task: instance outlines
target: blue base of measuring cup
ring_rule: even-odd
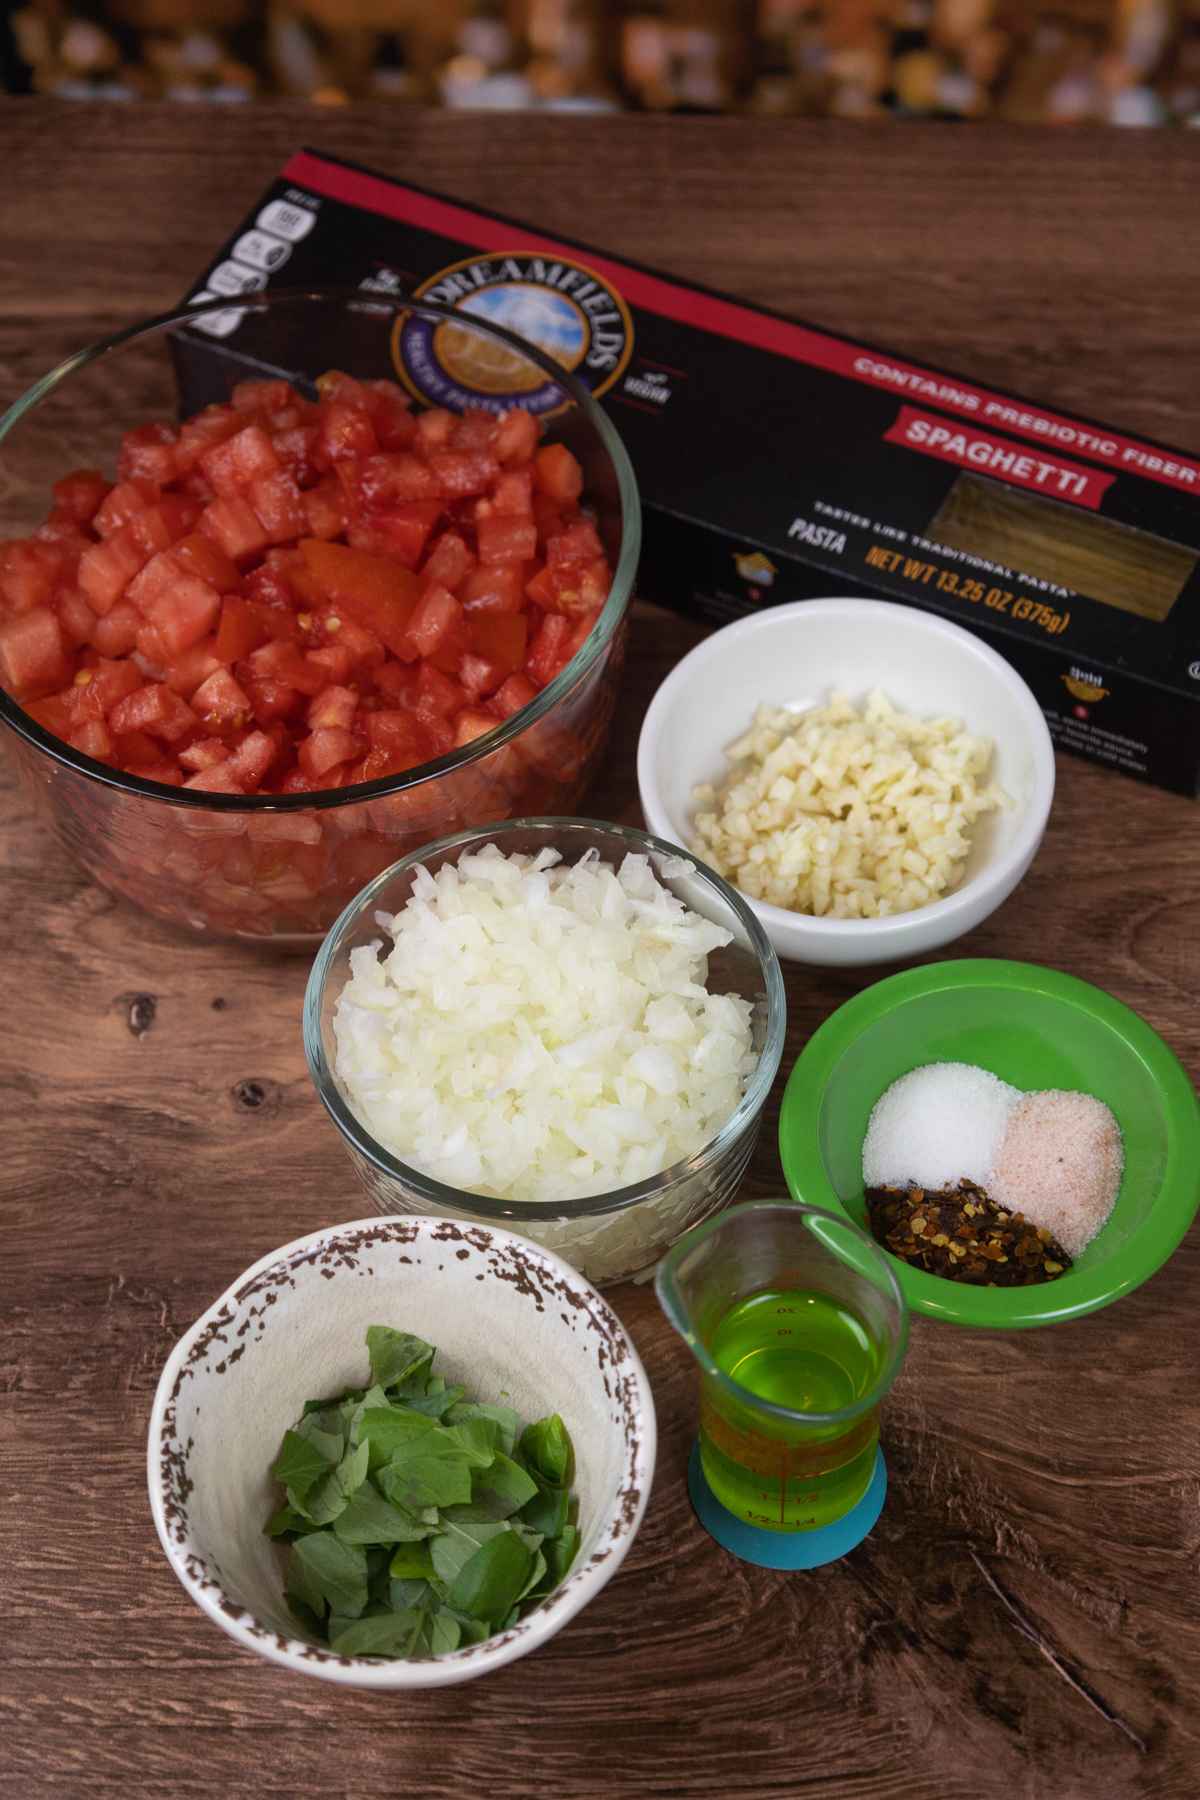
[[[806,1531],[783,1533],[752,1526],[732,1513],[715,1497],[704,1475],[698,1442],[693,1444],[689,1463],[688,1480],[690,1499],[701,1523],[718,1544],[743,1561],[778,1570],[813,1569],[841,1559],[865,1539],[876,1524],[884,1506],[887,1484],[886,1465],[879,1449],[867,1491],[851,1511],[833,1524]]]

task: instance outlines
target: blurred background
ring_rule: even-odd
[[[1200,125],[1200,0],[1063,0],[1051,7],[986,0],[854,0],[822,5],[808,0],[277,0],[116,0],[108,5],[30,0],[4,12],[3,76],[9,92],[83,99],[157,99],[192,104],[240,104],[279,94],[334,107],[362,99],[478,108],[742,113],[874,119],[915,117],[1138,126]]]

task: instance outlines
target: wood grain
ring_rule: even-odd
[[[1101,1316],[1048,1333],[990,1337],[920,1324],[884,1422],[892,1485],[886,1513],[870,1541],[835,1569],[787,1578],[734,1563],[703,1535],[682,1485],[695,1399],[689,1360],[643,1287],[614,1291],[654,1381],[662,1435],[655,1495],[620,1576],[546,1650],[470,1688],[403,1699],[332,1692],[257,1664],[204,1622],[157,1549],[144,1494],[143,1440],[157,1372],[176,1337],[238,1271],[274,1244],[354,1212],[358,1189],[307,1083],[297,1030],[303,963],[178,939],[88,884],[47,841],[11,784],[0,795],[0,873],[8,934],[0,1076],[6,1124],[0,1354],[1,1555],[6,1599],[0,1789],[20,1795],[339,1795],[652,1797],[833,1795],[839,1800],[1191,1800],[1200,1786],[1200,1603],[1197,1598],[1200,1407],[1190,1309],[1200,1270],[1195,1231],[1156,1280]],[[0,371],[6,396],[86,337],[172,302],[292,148],[306,140],[995,382],[1200,449],[1187,378],[1195,382],[1200,245],[1193,224],[1200,143],[1181,137],[628,120],[561,122],[365,110],[336,117],[274,104],[244,114],[12,104],[0,109],[0,145],[10,180],[0,247]],[[961,950],[1036,958],[1100,983],[1142,1012],[1195,1072],[1200,1065],[1200,867],[1195,806],[1065,758],[1046,847],[1017,893]],[[599,816],[638,821],[632,753],[649,694],[700,632],[680,619],[640,606],[608,765],[592,803]],[[813,1027],[869,978],[792,969],[786,1069]],[[774,1095],[746,1192],[780,1193]]]

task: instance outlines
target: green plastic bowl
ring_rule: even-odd
[[[812,1037],[794,1066],[785,1091],[778,1132],[782,1165],[793,1199],[843,1213],[867,1229],[861,1165],[862,1145],[873,1104],[895,1079],[925,1063],[951,1059],[977,1064],[1025,1091],[1059,1087],[1090,1092],[1110,1106],[1124,1135],[1125,1173],[1113,1214],[1067,1275],[1052,1283],[1012,1289],[975,1287],[918,1271],[895,1259],[896,1274],[912,1311],[972,1328],[1026,1328],[1072,1319],[1106,1306],[1152,1276],[1174,1251],[1190,1225],[1200,1200],[1200,1105],[1182,1065],[1155,1032],[1129,1008],[1090,984],[1049,968],[1006,960],[962,959],[906,971],[873,985],[839,1008]]]

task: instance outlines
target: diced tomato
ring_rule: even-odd
[[[491,452],[498,432],[499,422],[497,415],[483,408],[469,408],[456,418],[449,439],[454,449]]]
[[[62,686],[71,670],[59,620],[47,605],[22,612],[0,625],[0,677],[2,684],[19,700],[45,695]]]
[[[328,641],[334,643],[350,656],[350,669],[371,670],[384,662],[387,652],[382,641],[374,632],[347,616],[327,615],[322,622],[324,631],[331,634]]]
[[[468,640],[471,652],[490,660],[500,668],[500,679],[523,668],[527,648],[528,628],[526,616],[522,614],[475,612],[468,619]]]
[[[415,568],[421,557],[427,541],[443,510],[440,501],[417,501],[403,503],[383,512],[368,515],[371,542],[362,544],[362,548],[377,550],[397,560],[410,570]],[[351,526],[351,542],[357,541],[352,535],[355,528]]]
[[[113,739],[105,723],[99,719],[88,719],[71,732],[68,740],[73,747],[95,760],[111,764],[115,758],[115,749]]]
[[[280,465],[267,432],[257,423],[245,426],[234,434],[204,451],[200,458],[200,468],[218,496],[235,497],[256,482],[279,471]]]
[[[469,697],[462,685],[428,663],[422,663],[417,676],[415,708],[419,713],[447,717],[461,710],[468,702]]]
[[[65,641],[73,648],[77,648],[91,641],[92,632],[96,622],[96,616],[83,594],[76,589],[66,588],[59,590],[54,603],[62,628]]]
[[[214,629],[221,606],[220,596],[205,582],[181,574],[166,592],[158,596],[145,608],[151,621],[158,631],[168,659],[176,657],[208,635]]]
[[[164,677],[167,685],[187,699],[192,699],[201,684],[223,667],[223,662],[216,650],[216,641],[212,638],[205,638],[184,651],[165,666]]]
[[[449,445],[457,423],[456,415],[442,408],[431,408],[419,414],[416,421],[417,429],[417,444],[422,454],[426,456]]]
[[[24,704],[24,711],[46,730],[65,740],[73,727],[72,718],[61,694],[52,694],[39,699],[29,699]]]
[[[261,730],[254,730],[247,733],[236,746],[230,760],[230,767],[246,792],[253,792],[258,788],[276,757],[277,745],[272,736]]]
[[[133,577],[140,571],[146,559],[124,530],[107,540],[93,545],[81,556],[77,576],[78,584],[96,613],[103,615],[121,598]]]
[[[183,475],[195,468],[204,452],[210,447],[231,437],[243,428],[244,420],[234,409],[223,406],[211,406],[186,421],[181,426],[175,452],[177,467]]]
[[[135,515],[154,505],[161,499],[162,491],[158,483],[137,476],[113,486],[95,513],[92,523],[94,530],[103,538],[111,537],[121,530]]]
[[[154,781],[164,785],[179,786],[183,785],[183,773],[178,763],[164,758],[153,763],[137,768],[136,772],[141,779]]]
[[[604,549],[593,524],[588,519],[579,519],[561,531],[549,537],[546,544],[546,563],[552,567],[590,562],[603,557]]]
[[[230,747],[219,738],[209,737],[196,741],[179,752],[179,761],[185,767],[193,771],[211,768],[228,759],[230,755]]]
[[[478,451],[448,450],[430,454],[429,465],[437,484],[437,491],[452,499],[484,494],[492,487],[498,477],[499,465],[492,456]]]
[[[366,384],[366,398],[380,447],[386,451],[407,448],[417,436],[417,422],[411,412],[411,404],[408,398],[396,384],[384,381],[373,381]]]
[[[309,483],[318,471],[315,455],[319,432],[317,425],[297,423],[285,429],[276,428],[271,434],[272,446],[283,468],[301,485]]]
[[[519,673],[509,676],[491,699],[490,706],[499,717],[508,717],[529,703],[535,697],[538,691],[530,680],[523,674]]]
[[[539,447],[534,456],[534,477],[538,489],[552,499],[562,502],[573,502],[579,499],[583,486],[583,473],[579,462],[568,448],[560,442]]]
[[[71,685],[62,696],[68,712],[78,723],[87,718],[105,719],[119,701],[137,690],[143,684],[140,674],[133,662],[101,659],[94,668],[84,668],[77,671]]]
[[[92,646],[104,656],[114,658],[128,655],[134,648],[138,632],[143,624],[142,615],[130,602],[122,600],[116,603],[107,614],[94,619],[90,639]]]
[[[458,666],[458,679],[471,700],[481,699],[498,688],[505,676],[505,669],[491,658],[468,652],[462,656]]]
[[[306,515],[299,489],[294,479],[287,471],[280,469],[250,483],[247,488],[247,495],[271,543],[278,544],[293,540],[306,529]]]
[[[235,595],[228,595],[223,602],[216,637],[216,653],[221,662],[227,665],[245,658],[269,638],[269,632],[262,618],[264,609]]]
[[[0,553],[0,600],[5,610],[19,613],[48,604],[63,573],[64,557],[54,545],[38,543],[28,540],[17,540],[5,546]]]
[[[162,760],[163,754],[162,746],[143,733],[137,731],[114,736],[115,749],[121,766],[128,768],[139,768]]]
[[[441,654],[452,653],[461,647],[464,633],[465,615],[462,606],[449,591],[435,584],[425,588],[410,618],[406,636],[408,657],[435,659]]]
[[[458,716],[455,722],[455,745],[461,747],[497,728],[497,721],[493,713],[468,708],[463,710]]]
[[[306,660],[323,671],[326,679],[333,684],[342,684],[354,668],[354,660],[349,647],[334,642],[306,651]],[[384,668],[396,669],[402,666],[391,662],[377,672],[376,679],[380,686]]]
[[[525,594],[524,570],[519,563],[481,565],[469,573],[459,590],[464,607],[469,614],[484,612],[516,613],[522,610]]]
[[[362,505],[374,510],[387,509],[403,503],[441,498],[445,491],[428,463],[418,456],[406,451],[382,453],[368,457],[357,470],[357,485]]]
[[[371,749],[388,751],[397,760],[396,767],[410,767],[428,759],[428,737],[412,713],[392,710],[385,710],[364,715],[364,726]]]
[[[248,671],[254,680],[280,682],[303,693],[315,696],[325,685],[325,678],[321,670],[308,663],[304,654],[296,645],[283,640],[274,640],[253,651],[246,661]]]
[[[315,487],[304,492],[302,498],[308,533],[319,539],[332,539],[345,529],[346,521],[346,507],[341,486],[335,477],[326,477]]]
[[[90,523],[98,508],[109,492],[110,484],[99,470],[80,469],[64,477],[55,483],[52,490],[56,505],[81,525]]]
[[[564,652],[572,633],[571,620],[560,614],[546,614],[530,648],[525,671],[531,680],[540,687],[546,686],[559,672],[569,658]]]
[[[231,594],[241,578],[235,565],[213,541],[202,532],[194,531],[171,547],[171,555],[186,575],[194,575],[198,581],[205,581],[220,594]]]
[[[371,457],[378,449],[378,440],[369,414],[360,407],[335,401],[322,409],[318,445],[321,454],[330,462],[335,464],[345,459]]]
[[[247,675],[244,686],[255,721],[264,728],[272,726],[275,722],[295,715],[301,703],[302,697],[297,689],[279,681],[271,679],[256,679]]]
[[[494,516],[479,522],[477,529],[478,554],[481,564],[525,563],[536,555],[538,545],[537,530],[532,520]]]
[[[524,583],[524,594],[527,599],[546,610],[554,610],[556,595],[556,585],[553,571],[542,564]]]
[[[236,496],[216,499],[206,507],[200,517],[199,530],[209,537],[227,557],[237,562],[260,552],[268,545],[268,536],[253,508],[243,496]]]
[[[230,404],[236,411],[277,413],[281,410],[293,406],[297,398],[296,392],[286,380],[275,378],[267,379],[254,378],[235,383],[230,396]]]
[[[444,531],[437,540],[421,571],[421,578],[424,583],[436,583],[455,593],[476,566],[476,559],[463,537],[453,531]]]
[[[183,699],[160,682],[152,682],[128,695],[117,703],[110,716],[110,728],[116,733],[142,732],[169,743],[175,743],[197,725],[197,714]]]
[[[608,594],[610,578],[607,562],[602,558],[586,564],[562,563],[545,569],[545,582],[538,584],[539,592],[543,586],[549,588],[550,598],[544,603],[554,610],[576,617],[601,607]]]
[[[251,708],[251,700],[246,690],[234,677],[227,667],[222,666],[205,679],[191,696],[194,715],[212,729],[234,730],[242,728],[246,724]]]
[[[299,546],[311,576],[340,614],[369,630],[396,655],[408,654],[408,633],[419,588],[414,576],[396,563],[359,550],[314,539],[304,539]]]
[[[307,721],[311,730],[326,727],[334,727],[347,730],[353,725],[359,702],[359,695],[354,689],[334,685],[324,689],[313,698],[307,711]]]
[[[143,620],[135,640],[136,663],[145,676],[157,680],[163,679],[170,656],[156,626]]]
[[[245,792],[229,761],[199,770],[182,782],[182,786],[186,789],[236,795]]]
[[[178,433],[164,423],[150,423],[130,430],[124,435],[117,463],[117,470],[120,481],[143,478],[165,487],[179,474],[176,449]]]
[[[317,729],[299,743],[298,760],[302,771],[311,777],[322,777],[338,765],[352,760],[359,750],[359,741],[350,731],[331,727]]]
[[[155,504],[136,513],[130,518],[126,529],[135,546],[147,557],[163,551],[191,531],[203,508],[199,502],[181,494],[168,494]]]
[[[494,441],[494,452],[501,463],[508,465],[523,463],[532,458],[538,446],[539,430],[537,422],[533,416],[523,409],[518,408],[506,413],[500,420]]]
[[[311,793],[394,776],[475,740],[529,704],[592,631],[612,579],[596,528],[577,505],[582,471],[562,444],[539,449],[539,423],[525,410],[415,413],[395,382],[364,382],[330,371],[311,402],[280,379],[237,382],[231,403],[210,407],[179,427],[155,422],[125,435],[112,488],[101,471],[76,470],[56,484],[51,512],[30,536],[0,549],[0,675],[42,724],[80,751],[147,779],[215,794]],[[396,838],[426,822],[393,793],[364,837],[351,814],[324,822],[266,814],[258,837],[236,816],[227,831],[194,822],[171,863],[175,878],[200,883],[211,869],[226,919],[260,918],[324,893],[330,880],[358,885],[384,865]],[[561,730],[488,762],[495,800],[544,809],[578,776],[589,740]],[[466,813],[476,804],[467,789],[448,803]]]
[[[532,516],[532,470],[528,466],[501,473],[492,490],[491,503],[494,513],[499,516],[527,518]]]

